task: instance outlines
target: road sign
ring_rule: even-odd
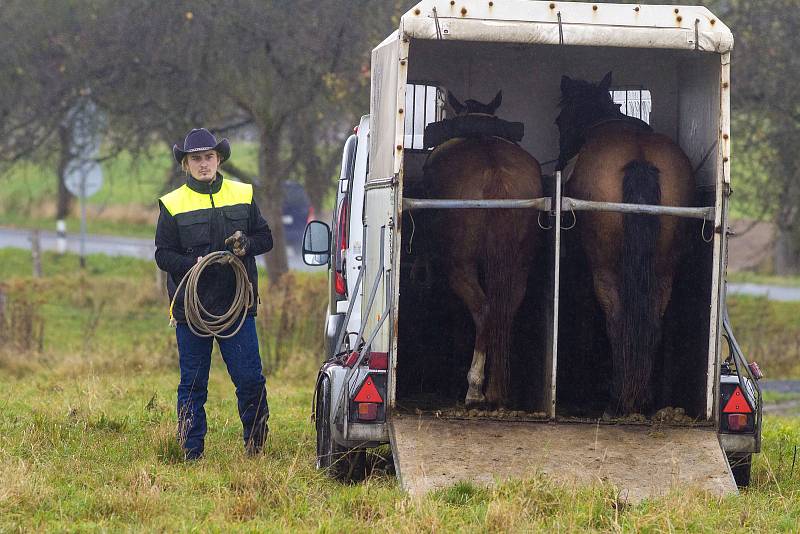
[[[94,160],[73,159],[67,165],[64,174],[64,181],[67,188],[73,195],[81,197],[82,193],[87,197],[92,196],[100,190],[103,180],[102,170],[99,164]]]

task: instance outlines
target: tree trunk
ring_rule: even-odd
[[[64,179],[67,166],[72,158],[71,149],[72,140],[70,128],[65,125],[60,125],[59,129],[60,151],[57,171],[58,189],[58,193],[56,211],[56,220],[60,220],[64,219],[69,215],[72,197],[65,185]]]
[[[798,240],[798,236],[793,234],[790,229],[778,227],[775,249],[775,274],[782,276],[788,276],[800,273],[800,249],[797,245]]]
[[[288,270],[288,262],[282,218],[283,191],[282,184],[283,177],[278,168],[278,149],[280,145],[276,132],[272,132],[268,127],[261,127],[259,154],[259,175],[262,181],[261,185],[258,189],[259,206],[271,229],[274,245],[272,251],[266,255],[266,264],[267,272],[270,282],[273,283],[280,279]]]

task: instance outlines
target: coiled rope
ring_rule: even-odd
[[[175,320],[173,314],[173,308],[181,287],[185,285],[184,298],[184,308],[187,324],[194,334],[201,337],[214,337],[220,339],[226,339],[236,335],[241,328],[247,316],[246,310],[250,308],[254,301],[254,291],[248,278],[245,266],[240,259],[230,252],[226,251],[216,251],[202,257],[184,276],[178,285],[170,305],[170,324],[175,326]],[[229,309],[221,315],[216,315],[205,309],[200,300],[198,293],[198,283],[203,270],[208,266],[215,263],[228,265],[233,269],[236,279],[236,287],[233,301]],[[233,327],[238,319],[238,324],[233,332],[223,335],[223,333]]]

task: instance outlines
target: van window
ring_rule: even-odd
[[[357,137],[354,133],[346,141],[343,153],[342,164],[342,168],[340,174],[339,186],[340,192],[344,193],[347,192],[350,187],[354,173],[356,153],[357,153]]]
[[[444,93],[438,86],[420,83],[407,83],[406,88],[405,105],[404,148],[422,150],[424,146],[424,132],[426,125],[443,119],[444,99]]]
[[[620,87],[612,89],[610,93],[614,102],[621,105],[621,111],[626,115],[640,119],[649,124],[650,122],[650,115],[652,107],[652,101],[650,91],[640,86],[636,87],[627,86],[629,87]]]

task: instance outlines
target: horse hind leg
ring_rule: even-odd
[[[483,391],[485,379],[486,347],[486,338],[485,325],[488,312],[488,303],[485,295],[479,284],[477,266],[473,264],[469,266],[461,265],[454,267],[449,276],[449,282],[451,287],[467,307],[472,317],[475,327],[475,341],[471,366],[467,375],[468,389],[465,399],[465,406],[470,407],[483,405],[487,401]]]

